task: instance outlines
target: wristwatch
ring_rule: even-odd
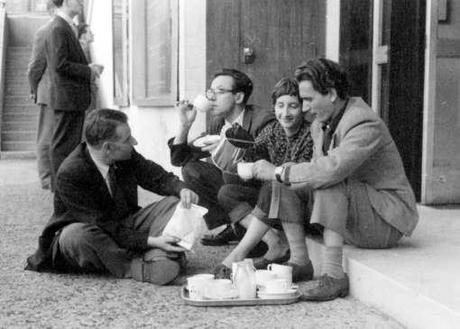
[[[282,166],[278,166],[280,167],[276,167],[274,172],[275,174],[276,180],[281,183],[283,183],[283,181],[281,177],[284,170],[284,167]]]

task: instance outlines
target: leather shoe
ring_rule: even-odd
[[[260,241],[247,255],[246,257],[249,258],[255,258],[263,256],[268,250],[268,247],[266,243],[262,241]]]
[[[269,264],[274,263],[281,264],[285,263],[289,260],[290,256],[290,250],[288,250],[285,255],[282,256],[273,260],[266,259],[265,257],[262,257],[258,259],[255,259],[253,260],[254,266],[256,269],[266,269]]]
[[[301,297],[302,300],[311,301],[326,301],[335,299],[338,297],[346,297],[349,292],[349,279],[347,274],[345,274],[344,278],[339,279],[333,278],[325,274],[318,279],[316,287],[311,289],[305,290],[299,287],[302,294]]]
[[[219,246],[238,243],[241,240],[245,233],[245,229],[238,224],[235,224],[235,229],[229,224],[223,231],[216,235],[204,235],[200,242],[204,245],[211,246]]]
[[[130,277],[137,281],[146,282],[158,285],[164,285],[172,281],[179,275],[180,271],[180,266],[178,262],[168,259],[163,259],[152,261],[145,261],[141,258],[137,258],[132,260],[130,270]]]
[[[214,268],[213,273],[214,274],[216,279],[231,279],[231,276],[232,270],[225,265],[223,264],[219,264]]]
[[[288,262],[282,265],[291,266],[292,268],[292,280],[293,282],[306,281],[312,280],[313,278],[314,271],[313,266],[311,261],[307,264],[303,265],[295,264],[297,263]]]

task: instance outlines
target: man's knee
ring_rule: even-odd
[[[234,186],[230,184],[226,184],[228,185],[223,185],[219,190],[217,195],[217,199],[219,204],[222,205],[229,204],[227,203],[233,202],[234,198],[234,192],[233,194],[234,188]]]
[[[83,246],[87,246],[92,245],[95,237],[96,232],[95,232],[98,228],[93,225],[85,223],[74,223],[65,227],[61,232],[59,238],[59,245],[61,250],[71,252],[75,250],[80,250]]]

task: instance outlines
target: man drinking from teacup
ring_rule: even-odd
[[[179,119],[179,124],[176,136],[169,141],[171,161],[173,165],[182,167],[182,173],[184,180],[200,197],[200,205],[208,208],[208,213],[204,216],[208,229],[212,230],[222,225],[227,225],[227,228],[217,235],[206,235],[202,240],[202,244],[217,246],[239,241],[242,237],[245,230],[238,222],[242,217],[239,213],[235,214],[229,213],[218,202],[219,189],[225,184],[236,184],[242,187],[234,197],[246,197],[248,202],[254,206],[260,186],[260,182],[255,180],[242,181],[236,174],[236,163],[242,154],[242,150],[235,147],[226,140],[225,134],[234,124],[238,124],[255,138],[268,123],[274,120],[273,113],[247,103],[253,89],[253,83],[247,75],[234,69],[224,69],[214,75],[210,88],[206,93],[208,104],[202,104],[201,100],[189,105],[188,101],[179,101],[177,108]],[[217,140],[209,139],[209,143],[188,142],[188,134],[197,116],[197,107],[203,107],[211,114],[211,122],[206,134],[217,136]],[[270,230],[263,239],[268,246],[268,252],[286,249],[285,243],[278,232]],[[265,246],[252,255],[267,251],[267,247]],[[200,161],[207,158],[211,161]]]
[[[342,267],[342,251],[344,242],[363,248],[389,248],[395,246],[403,235],[410,236],[418,221],[414,194],[405,174],[399,153],[386,125],[361,98],[350,97],[348,93],[349,84],[345,71],[336,63],[323,58],[310,60],[296,69],[295,76],[299,82],[300,96],[304,111],[309,112],[314,116],[311,131],[314,144],[313,159],[309,162],[277,166],[265,160],[256,161],[252,170],[254,177],[261,180],[282,183],[282,204],[285,199],[291,199],[299,207],[278,207],[276,214],[283,222],[300,216],[306,221],[307,217],[302,208],[307,208],[311,223],[317,223],[324,227],[324,245],[319,279],[314,289],[301,285],[300,289],[305,300],[323,301],[346,296],[349,290],[349,280]],[[291,252],[309,261],[307,249],[300,224],[294,223],[299,229],[286,230],[287,240],[295,239],[298,243],[296,248],[291,247]],[[248,235],[261,224],[255,219],[248,229]],[[258,240],[246,241],[246,235],[240,243],[246,243],[246,250]],[[273,210],[267,206],[263,211],[267,214]]]

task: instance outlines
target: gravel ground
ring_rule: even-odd
[[[0,166],[0,328],[359,328],[384,329],[403,328],[397,322],[349,297],[323,303],[300,302],[293,305],[245,307],[194,307],[185,304],[180,296],[182,278],[173,286],[160,287],[145,283],[108,277],[87,275],[62,275],[24,271],[25,258],[35,250],[40,232],[52,211],[52,193],[39,189],[33,161],[2,161]],[[198,244],[195,254],[189,254],[188,274],[207,272],[229,251],[229,247],[205,247]]]

